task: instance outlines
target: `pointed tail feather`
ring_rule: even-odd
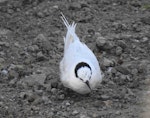
[[[71,25],[70,25],[63,14],[63,13],[60,14],[62,15],[61,18],[62,19],[64,23],[67,28],[67,33],[65,39],[64,37],[65,49],[66,50],[70,44],[76,40],[80,40],[79,39],[75,32],[76,24],[74,21]]]

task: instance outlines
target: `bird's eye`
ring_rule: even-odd
[[[81,78],[79,79],[83,81],[83,79]]]

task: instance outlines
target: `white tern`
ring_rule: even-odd
[[[62,15],[61,17],[64,23],[67,28],[67,33],[65,38],[64,36],[64,53],[63,58],[60,63],[60,77],[62,84],[66,87],[71,89],[76,92],[81,94],[85,94],[89,93],[94,89],[100,84],[102,80],[102,76],[100,67],[97,59],[93,52],[87,47],[84,43],[80,42],[80,40],[75,32],[76,24],[74,21],[71,25],[70,25],[63,14]]]

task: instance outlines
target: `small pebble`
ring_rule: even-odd
[[[58,9],[60,7],[58,5],[54,5],[53,8]]]
[[[74,10],[81,9],[81,4],[77,2],[73,2],[69,7],[69,10]]]
[[[110,97],[106,95],[101,95],[101,99],[104,100],[108,100]]]
[[[19,74],[15,71],[14,70],[10,70],[9,73],[9,79],[18,78]]]
[[[45,14],[41,12],[37,12],[37,14],[36,15],[40,18],[42,18],[46,15]]]
[[[76,110],[75,109],[72,113],[72,115],[76,115],[80,113]]]
[[[57,93],[57,89],[56,88],[52,88],[51,91],[53,94]]]
[[[58,99],[63,100],[64,100],[65,96],[66,95],[62,94],[60,95],[59,95]]]
[[[7,75],[8,73],[8,71],[4,69],[0,72],[4,75]]]
[[[117,45],[124,49],[125,48],[127,47],[127,44],[122,40],[118,40]]]
[[[9,47],[11,45],[7,42],[1,42],[0,40],[0,46]]]
[[[118,46],[116,49],[116,55],[119,56],[122,54],[123,49],[122,48]]]
[[[150,39],[147,37],[143,37],[142,42],[144,43],[148,41]]]
[[[120,115],[122,113],[120,111],[116,111],[115,113],[116,115]]]
[[[31,52],[35,52],[39,51],[39,47],[36,45],[32,45],[28,47],[28,51]]]
[[[0,58],[0,64],[4,62],[6,60],[4,58]]]
[[[26,96],[26,92],[21,92],[20,94],[20,98],[24,99],[28,96]]]
[[[17,80],[17,78],[12,79],[9,83],[9,85],[13,85],[12,86],[16,84]]]
[[[103,50],[103,48],[106,43],[106,39],[103,37],[98,37],[96,41],[96,43],[97,47],[102,48]]]
[[[68,102],[66,102],[66,106],[69,106],[72,105]]]
[[[80,114],[79,118],[91,118],[87,116],[88,115]]]
[[[40,61],[44,61],[46,58],[41,51],[37,53],[37,60]]]
[[[0,107],[3,107],[4,106],[4,102],[0,101]]]
[[[46,36],[45,38],[44,34],[38,34],[36,38],[35,37],[34,42],[38,43],[38,42],[42,43],[43,41],[47,41]]]
[[[114,62],[113,61],[106,58],[105,59],[104,57],[103,62],[102,64],[106,67],[110,67],[114,65]]]
[[[128,69],[127,68],[127,67],[122,66],[119,66],[115,67],[116,70],[123,74],[128,75],[130,73]]]
[[[131,72],[132,75],[137,75],[138,71],[137,69],[132,69]]]

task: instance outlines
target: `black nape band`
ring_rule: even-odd
[[[75,68],[75,75],[78,79],[78,74],[77,73],[78,69],[79,69],[83,67],[88,67],[91,71],[91,68],[88,64],[84,62],[81,62],[77,64]]]

